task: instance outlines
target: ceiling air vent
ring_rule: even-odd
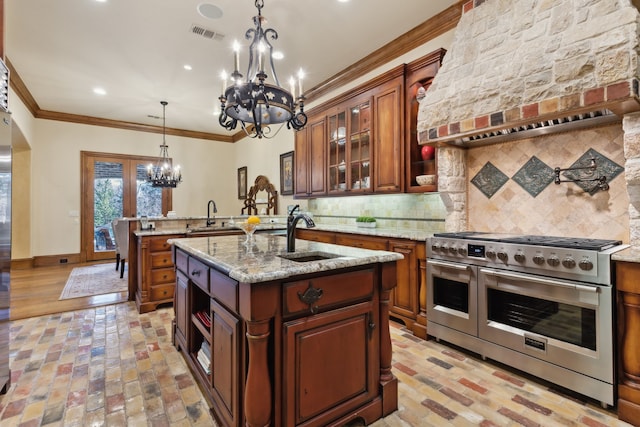
[[[448,142],[449,144],[466,147],[481,146],[520,139],[529,138],[556,133],[599,126],[619,121],[619,117],[609,110],[605,109],[590,112],[577,114],[550,120],[541,121],[509,128],[495,130],[484,133],[467,136]]]
[[[213,30],[208,29],[196,24],[193,24],[190,29],[190,32],[199,36],[216,41],[222,41],[224,38],[226,36]]]

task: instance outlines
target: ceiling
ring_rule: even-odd
[[[15,72],[13,76],[32,97],[40,117],[77,120],[79,116],[152,126],[162,126],[162,100],[167,100],[166,127],[204,133],[214,137],[231,137],[219,124],[215,113],[219,108],[218,96],[221,92],[220,73],[233,67],[233,40],[240,42],[245,51],[240,55],[241,67],[246,69],[248,57],[244,35],[247,29],[253,28],[252,17],[258,13],[253,0],[5,0],[5,56]],[[285,56],[274,63],[281,84],[288,88],[288,78],[301,68],[305,71],[304,92],[312,92],[342,75],[355,63],[460,1],[456,0],[352,0],[345,2],[334,0],[265,0],[262,14],[268,21],[265,27],[275,29],[280,37],[271,44]],[[193,25],[221,34],[222,41],[193,33]],[[223,12],[220,18],[204,17],[198,7],[208,12]],[[103,88],[107,94],[97,96],[93,91],[98,87]],[[184,68],[185,63],[193,68],[189,71]]]

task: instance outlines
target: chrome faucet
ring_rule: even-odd
[[[305,222],[307,227],[311,228],[315,227],[315,223],[309,215],[302,213],[299,214],[294,217],[293,213],[299,208],[299,205],[294,206],[289,213],[287,221],[287,244],[286,248],[287,252],[295,252],[295,230],[297,222],[302,218]]]
[[[207,227],[213,224],[215,224],[215,213],[217,213],[217,208],[214,200],[209,200],[207,208],[207,220],[206,225]],[[210,216],[211,212],[211,205],[213,205],[213,221]]]

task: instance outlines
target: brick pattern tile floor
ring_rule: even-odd
[[[0,397],[0,426],[28,427],[33,426],[215,426],[205,401],[183,359],[171,343],[172,308],[164,308],[147,314],[138,314],[133,303],[115,305],[26,319],[12,322],[10,352],[12,375],[12,384],[7,394]],[[596,427],[629,425],[618,420],[613,412],[601,409],[596,403],[556,392],[538,382],[433,341],[425,341],[414,337],[395,323],[391,328],[393,344],[393,370],[399,381],[399,410],[375,423],[374,427],[439,426],[579,426]]]

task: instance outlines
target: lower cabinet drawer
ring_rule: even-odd
[[[173,267],[172,255],[170,251],[169,252],[165,252],[151,253],[151,268]]]
[[[188,276],[192,282],[193,282],[199,287],[208,293],[209,291],[209,267],[192,257],[190,257],[188,267]]]
[[[167,268],[155,269],[151,270],[151,286],[162,284],[175,282],[176,275],[175,274],[175,270],[171,267]]]
[[[283,293],[283,316],[306,314],[327,309],[331,309],[352,303],[357,301],[369,299],[374,292],[374,279],[373,270],[367,269],[342,274],[298,281],[284,284]]]
[[[184,252],[180,250],[176,250],[175,256],[176,258],[175,262],[178,269],[185,273],[189,272],[188,271],[188,255]]]
[[[335,243],[339,245],[349,246],[354,247],[365,249],[378,250],[387,250],[388,246],[387,240],[379,240],[368,238],[364,238],[348,236],[337,234]]]
[[[173,299],[174,295],[175,284],[167,284],[163,285],[151,286],[150,296],[153,301],[169,299]]]

